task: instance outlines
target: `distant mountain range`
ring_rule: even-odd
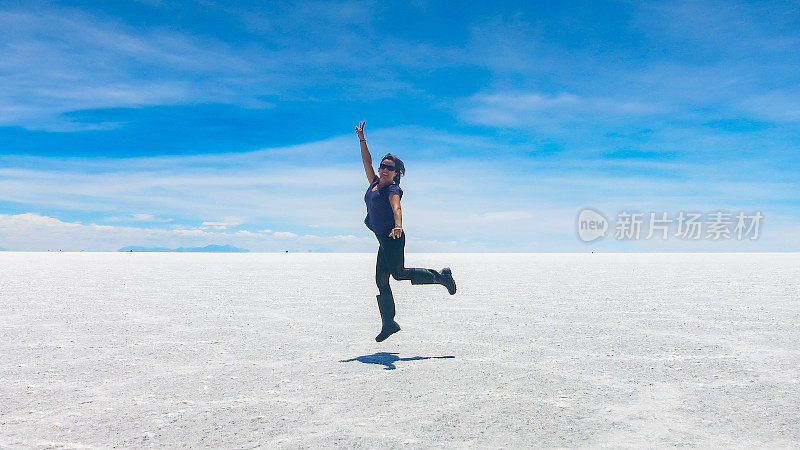
[[[214,253],[246,253],[250,250],[238,248],[230,245],[208,245],[204,247],[181,247],[173,249],[161,247],[145,247],[129,246],[121,248],[117,251],[122,252],[191,252]]]

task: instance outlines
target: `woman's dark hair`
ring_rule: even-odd
[[[394,183],[400,185],[400,179],[405,173],[405,169],[403,161],[396,156],[388,152],[381,160],[382,161],[388,159],[394,162],[395,166],[395,172]]]

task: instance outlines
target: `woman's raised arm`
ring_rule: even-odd
[[[368,149],[364,135],[364,126],[366,122],[362,121],[358,126],[354,128],[360,141],[360,145],[362,157],[362,160],[368,181],[368,183],[372,183],[376,175],[373,168],[372,163],[371,155]]]

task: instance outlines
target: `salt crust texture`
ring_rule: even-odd
[[[408,267],[452,267],[459,293],[450,297],[442,286],[416,286],[392,280],[401,331],[380,344],[373,341],[380,328],[374,281],[375,254],[224,254],[0,253],[0,447],[22,448],[149,447],[187,448],[410,447],[456,448],[617,446],[630,447],[800,447],[800,254],[406,254]]]

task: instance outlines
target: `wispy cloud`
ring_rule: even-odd
[[[605,42],[599,37],[576,39],[562,16],[542,18],[533,12],[470,18],[463,26],[468,30],[464,39],[415,39],[413,35],[383,31],[380,14],[392,14],[392,6],[371,2],[298,2],[291,8],[242,6],[203,1],[191,7],[211,17],[227,16],[237,27],[237,40],[170,26],[136,27],[123,18],[93,14],[63,6],[0,7],[4,59],[0,63],[0,124],[59,131],[114,128],[123,124],[115,120],[87,119],[72,112],[95,109],[207,103],[224,103],[253,108],[270,107],[285,101],[332,99],[360,101],[411,94],[423,100],[428,93],[435,69],[451,68],[463,71],[480,67],[488,77],[476,95],[460,100],[462,117],[476,123],[505,126],[529,126],[523,118],[548,119],[547,123],[567,128],[571,122],[599,117],[604,110],[614,117],[710,107],[722,114],[747,113],[770,120],[796,120],[797,90],[784,82],[794,77],[797,60],[791,51],[800,40],[800,33],[779,14],[757,6],[716,2],[618,5],[631,19],[620,26],[633,37],[627,42]],[[435,19],[423,7],[417,19],[428,21]],[[571,21],[593,21],[577,12]],[[154,4],[154,8],[170,9],[175,6]],[[701,54],[701,60],[683,56]]]
[[[221,230],[224,230],[241,224],[241,220],[237,218],[228,217],[223,221],[203,221],[201,224],[201,228],[207,229],[209,228]]]
[[[253,251],[268,252],[298,251],[337,252],[373,252],[377,244],[374,237],[357,236],[350,234],[341,234],[326,236],[288,232],[275,232],[267,230],[256,232],[241,230],[235,232],[211,231],[196,229],[156,229],[62,221],[52,217],[28,213],[15,215],[0,214],[0,230],[2,234],[0,242],[5,250],[46,251],[114,251],[127,246],[164,247],[200,247],[213,244],[220,245],[231,245]],[[416,251],[466,251],[454,242],[410,238]]]
[[[365,178],[353,136],[338,135],[349,115],[365,114],[374,158],[391,151],[407,161],[403,206],[409,246],[470,249],[575,248],[570,228],[576,208],[588,205],[606,209],[756,208],[788,222],[797,219],[797,162],[798,103],[796,7],[778,3],[775,8],[740,2],[609,3],[600,9],[581,3],[565,6],[524,3],[463,6],[425,3],[340,1],[257,5],[210,1],[173,3],[146,0],[124,10],[103,2],[81,8],[46,2],[0,5],[0,48],[0,138],[10,137],[0,155],[0,197],[8,223],[16,219],[34,243],[35,228],[50,223],[54,236],[95,234],[102,227],[170,247],[209,244],[198,240],[223,238],[244,249],[267,242],[335,242],[354,250],[372,237],[363,226]],[[187,156],[73,157],[69,155],[160,155],[168,152]],[[459,8],[459,21],[443,21],[447,8]],[[298,128],[294,138],[278,138],[282,128]],[[183,113],[172,129],[163,125]],[[196,244],[167,241],[197,238]],[[236,113],[218,118],[219,109]]]
[[[99,19],[73,9],[64,8],[32,11],[18,10],[0,10],[0,25],[5,31],[0,38],[0,43],[6,50],[0,69],[4,72],[0,92],[0,124],[25,126],[59,131],[103,127],[96,123],[82,124],[60,114],[87,109],[176,104],[189,101],[222,101],[230,99],[232,93],[223,80],[269,78],[264,73],[256,74],[258,69],[269,65],[262,57],[254,59],[244,51],[235,51],[219,41],[183,35],[166,30],[144,32],[104,18]],[[189,80],[205,73],[207,81],[198,83]],[[254,104],[255,98],[239,99]]]
[[[585,127],[589,124],[616,122],[638,122],[653,114],[666,112],[668,108],[656,104],[642,101],[618,100],[607,98],[590,98],[568,93],[562,93],[551,95],[540,93],[509,92],[475,94],[465,101],[462,110],[462,117],[471,122],[487,125],[512,128],[534,128],[552,131],[555,127],[564,130],[579,124]]]
[[[205,103],[227,103],[249,108],[270,108],[276,100],[320,98],[378,98],[415,90],[414,86],[400,76],[404,67],[448,65],[448,50],[399,40],[379,39],[377,47],[363,45],[369,8],[347,2],[338,5],[301,3],[287,10],[276,8],[267,13],[259,9],[223,7],[207,3],[205,8],[234,16],[249,34],[249,38],[232,43],[216,37],[163,27],[144,28],[131,26],[118,18],[91,15],[77,9],[65,7],[0,8],[0,46],[4,48],[4,57],[0,63],[0,124],[55,131],[110,129],[123,124],[113,121],[86,121],[70,113],[83,110]],[[372,71],[370,77],[359,76],[366,70]]]
[[[550,235],[549,241],[572,240],[571,228],[577,208],[591,205],[611,211],[627,208],[662,210],[736,208],[786,214],[800,201],[791,174],[780,175],[768,166],[734,162],[710,178],[705,163],[678,159],[666,161],[622,158],[603,159],[563,153],[532,159],[522,150],[493,145],[485,139],[423,130],[430,147],[411,153],[420,129],[375,130],[370,137],[376,148],[402,155],[409,170],[401,185],[405,191],[403,202],[404,223],[410,236],[430,241],[449,242],[456,237],[462,249],[478,249],[477,242],[505,246],[517,236]],[[0,157],[0,200],[46,217],[55,215],[47,211],[70,211],[81,216],[83,222],[125,224],[120,221],[104,221],[105,217],[129,218],[131,227],[147,226],[155,230],[168,230],[175,235],[205,237],[209,232],[250,233],[278,238],[332,239],[336,235],[374,238],[362,224],[365,208],[362,197],[367,185],[352,136],[303,145],[233,154],[133,158],[122,160],[8,157]],[[465,157],[465,148],[495,152],[491,158]],[[163,243],[158,246],[174,247],[181,243]],[[741,178],[745,167],[749,176]],[[329,156],[320,162],[321,153]]]
[[[128,216],[133,220],[140,222],[170,222],[174,219],[157,217],[152,214],[135,213]],[[118,217],[116,220],[120,220]]]
[[[344,235],[322,236],[297,234],[289,232],[275,232],[269,233],[241,231],[235,232],[209,231],[197,229],[159,229],[103,225],[88,223],[62,221],[52,217],[29,213],[14,215],[0,214],[0,226],[2,246],[8,250],[114,251],[125,246],[197,247],[212,244],[227,244],[256,251],[371,251],[374,239]]]

